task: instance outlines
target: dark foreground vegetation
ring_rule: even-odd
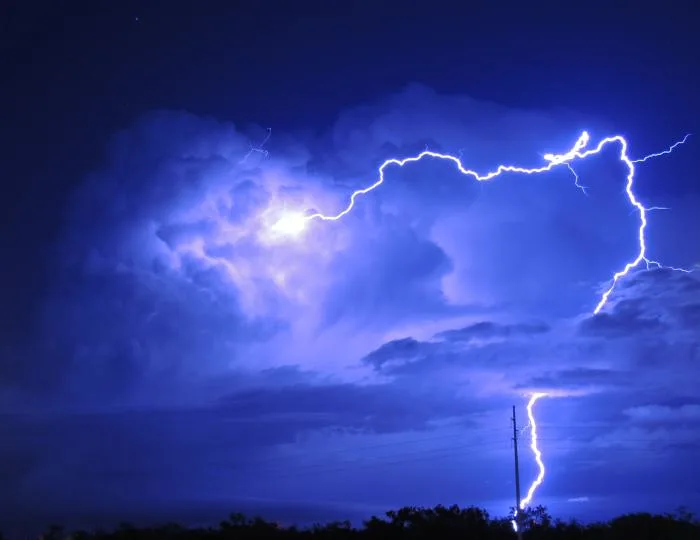
[[[286,527],[258,518],[249,519],[241,514],[233,514],[217,527],[201,528],[188,528],[174,524],[139,529],[126,523],[111,531],[65,533],[61,527],[53,526],[41,537],[45,540],[71,539],[76,540],[100,539],[105,540],[157,539],[333,539],[365,539],[496,540],[517,538],[507,518],[492,519],[484,510],[472,507],[463,509],[456,506],[448,507],[439,506],[431,509],[408,508],[387,512],[385,519],[374,517],[355,529],[347,522],[333,523],[306,528]],[[566,522],[553,519],[542,506],[522,512],[522,529],[524,539],[632,540],[700,540],[700,522],[687,512],[680,510],[674,514],[654,515],[644,513],[624,515],[605,523],[583,524],[573,521]]]

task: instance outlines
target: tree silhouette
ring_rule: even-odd
[[[232,513],[215,528],[190,528],[173,523],[155,527],[139,527],[123,522],[111,532],[95,532],[79,531],[68,535],[61,526],[51,525],[41,537],[45,540],[151,540],[162,539],[175,540],[216,539],[245,540],[249,539],[350,540],[360,539],[373,540],[423,539],[432,540],[513,540],[515,536],[509,517],[491,518],[485,510],[475,507],[461,508],[455,505],[448,507],[440,505],[433,508],[405,507],[387,512],[383,518],[375,516],[364,522],[362,527],[355,529],[349,521],[332,522],[324,525],[318,524],[308,528],[284,527],[257,517],[249,518],[240,513]],[[574,520],[570,521],[555,520],[542,505],[520,511],[520,523],[524,540],[700,540],[700,524],[687,509],[681,508],[672,514],[656,515],[645,513],[629,514],[618,517],[606,523],[583,524]]]

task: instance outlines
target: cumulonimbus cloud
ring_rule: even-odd
[[[54,254],[53,283],[38,321],[37,335],[26,365],[51,365],[48,387],[94,403],[110,394],[115,402],[145,400],[155,389],[186,382],[191,386],[237,372],[248,372],[292,364],[337,375],[407,328],[429,325],[450,343],[481,340],[482,354],[503,356],[489,340],[531,337],[534,343],[549,332],[548,325],[536,321],[579,312],[593,302],[600,279],[608,277],[620,245],[629,247],[635,225],[619,195],[616,171],[587,164],[578,171],[590,186],[590,198],[581,194],[567,171],[538,178],[507,177],[484,185],[463,178],[443,162],[428,162],[390,171],[386,184],[359,202],[355,211],[340,222],[314,223],[301,239],[281,241],[269,234],[269,225],[284,208],[334,211],[343,207],[351,190],[375,178],[377,164],[392,155],[407,155],[426,147],[459,153],[475,169],[488,169],[501,162],[539,163],[537,152],[566,148],[578,133],[552,114],[510,110],[459,96],[441,96],[424,87],[413,86],[389,98],[345,112],[330,131],[316,137],[273,134],[263,152],[251,150],[250,141],[232,125],[184,113],[154,112],[114,137],[102,165],[90,174],[66,211],[66,226]],[[580,330],[606,326],[605,316],[583,323]],[[586,218],[595,210],[613,221]],[[511,359],[529,355],[510,350]]]

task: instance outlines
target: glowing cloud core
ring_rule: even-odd
[[[271,231],[278,235],[285,236],[296,237],[302,234],[306,229],[308,220],[301,212],[285,212],[271,227]]]

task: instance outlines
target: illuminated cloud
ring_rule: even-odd
[[[12,474],[17,493],[56,499],[66,476],[48,477],[49,471],[71,470],[77,499],[92,500],[106,479],[122,474],[127,465],[97,440],[106,430],[137,456],[146,494],[163,491],[164,481],[182,496],[222,500],[244,494],[265,498],[284,490],[290,498],[332,496],[341,476],[349,499],[362,493],[375,473],[337,458],[338,446],[373,461],[393,452],[410,462],[374,492],[372,504],[430,503],[435,499],[501,498],[511,493],[507,425],[508,408],[532,391],[546,391],[553,397],[538,404],[543,448],[558,476],[549,495],[566,502],[574,491],[594,494],[587,467],[628,433],[646,433],[641,416],[672,424],[677,406],[690,413],[699,357],[700,282],[696,275],[657,270],[639,272],[620,284],[606,312],[589,316],[610,273],[635,256],[637,221],[623,195],[624,173],[613,150],[575,168],[588,195],[583,194],[566,168],[538,178],[508,176],[486,185],[468,180],[446,163],[428,162],[388,172],[386,184],[341,221],[300,224],[299,215],[342,210],[351,192],[375,180],[377,166],[390,155],[406,156],[425,149],[458,153],[475,170],[488,170],[502,162],[542,165],[544,153],[570,148],[582,127],[577,118],[544,111],[518,111],[413,86],[382,100],[344,112],[329,132],[293,138],[273,130],[264,152],[253,152],[236,126],[183,113],[155,112],[114,137],[103,161],[74,195],[53,257],[52,286],[47,292],[31,347],[12,352],[13,362],[5,364],[0,395],[5,410],[35,413],[33,421],[14,420],[17,448],[38,437],[53,440],[50,451],[35,448]],[[663,259],[679,267],[700,260],[696,245],[674,241],[676,224],[697,223],[697,215],[681,210],[653,230],[653,247],[664,246]],[[417,479],[444,489],[404,501],[401,496]],[[281,481],[278,471],[307,470],[322,486],[293,478]],[[409,438],[421,457],[436,451],[440,458],[411,462],[406,450]],[[136,488],[116,481],[105,496],[124,497]],[[77,452],[60,430],[89,441]],[[678,405],[654,401],[661,391],[685,402]],[[564,472],[556,458],[565,454],[572,460]],[[607,136],[604,126],[588,125],[590,131]],[[342,470],[321,475],[322,463]],[[89,455],[102,455],[101,464],[87,463]],[[454,476],[455,462],[469,481]],[[12,464],[21,458],[0,453]],[[663,431],[672,442],[675,427]],[[384,455],[375,446],[389,444]]]

